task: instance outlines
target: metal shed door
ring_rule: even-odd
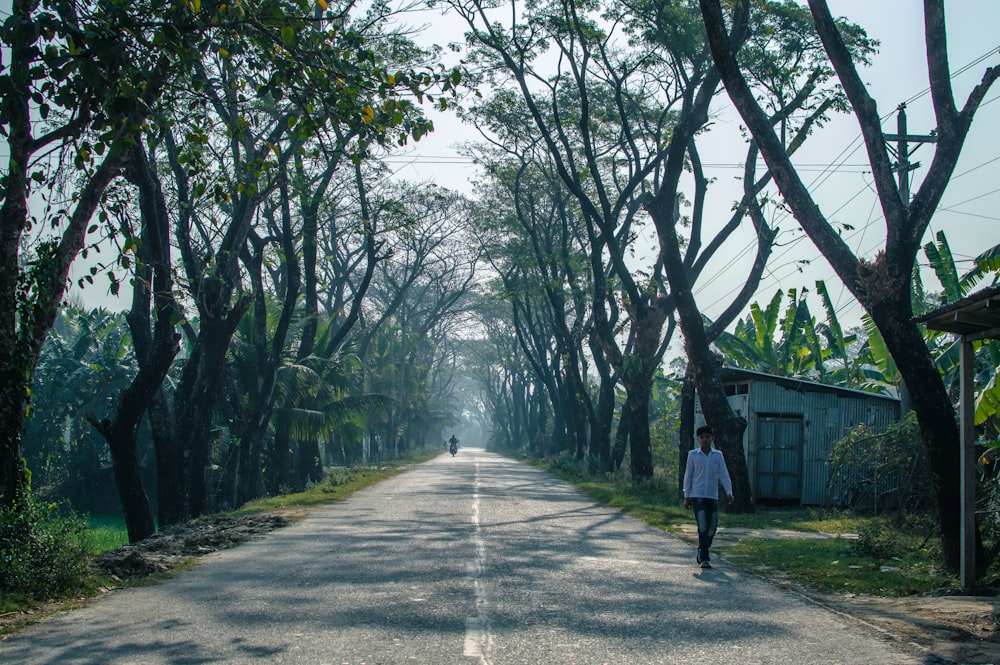
[[[801,484],[802,442],[803,421],[801,416],[796,417],[782,416],[759,416],[758,421],[757,452],[757,497],[765,499],[800,499]]]

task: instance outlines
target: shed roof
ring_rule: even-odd
[[[924,323],[928,328],[966,336],[970,340],[996,338],[1000,337],[1000,286],[993,286],[981,290],[962,299],[914,319],[917,323]]]
[[[768,381],[789,389],[802,392],[821,392],[834,393],[841,396],[874,398],[899,402],[897,397],[855,389],[825,384],[803,379],[780,376],[758,371],[732,367],[722,367],[721,372],[721,377],[724,383],[729,383],[745,381]]]

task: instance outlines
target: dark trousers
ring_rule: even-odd
[[[708,561],[710,548],[717,530],[718,518],[718,500],[714,499],[693,497],[692,506],[696,522],[698,534],[698,555],[699,561]]]

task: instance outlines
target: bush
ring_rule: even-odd
[[[977,491],[977,502],[978,524],[982,534],[986,558],[986,566],[994,569],[988,572],[1000,577],[1000,478],[981,478]]]
[[[579,459],[570,451],[563,451],[549,461],[549,467],[552,472],[559,473],[576,478],[585,478],[590,475],[586,461]]]
[[[829,461],[830,468],[827,492],[827,507],[840,506],[859,511],[870,511],[880,514],[895,512],[898,516],[933,511],[933,479],[925,455],[915,414],[911,412],[901,422],[890,425],[882,433],[876,433],[864,425],[859,425],[846,436],[834,444]]]
[[[858,538],[853,547],[857,553],[864,556],[869,556],[879,559],[887,559],[901,556],[905,548],[897,532],[887,521],[876,519],[860,527],[858,531]]]
[[[87,547],[87,522],[75,514],[61,515],[55,504],[44,504],[29,496],[15,508],[0,508],[0,592],[23,595],[34,600],[42,600],[77,592],[84,588],[91,576]]]

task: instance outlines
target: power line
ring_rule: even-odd
[[[953,181],[988,165],[1000,160],[1000,155],[979,165],[969,169],[961,173],[952,176],[951,181]]]
[[[998,44],[975,59],[951,74],[949,81],[960,75],[994,55],[1000,50],[1000,44]],[[926,95],[930,92],[930,87],[927,87],[904,102],[904,104],[908,104]]]
[[[832,162],[830,173],[823,172],[807,187],[813,192],[829,180],[842,157],[844,161],[862,145],[862,135],[858,134],[841,152]],[[985,52],[980,56],[953,73],[950,78],[954,78],[996,54],[1000,45]],[[855,235],[859,235],[859,243],[863,238],[869,226],[879,220],[883,216],[872,217],[879,200],[876,196],[869,214],[869,219],[864,226],[845,240]],[[991,219],[995,218],[952,210],[952,206],[958,206],[995,193],[1000,190],[995,191],[980,195],[946,208],[938,208],[939,212],[944,211]],[[871,189],[867,182],[865,187],[858,191],[832,213],[827,215],[827,219],[834,215],[860,196],[867,189]],[[952,181],[995,162],[1000,160],[999,156],[984,163],[953,176]],[[856,305],[853,296],[849,301],[834,307],[839,314],[848,307]],[[906,103],[910,103],[928,94],[930,90],[929,87],[909,98]],[[806,236],[803,234],[789,245],[782,255],[786,254]],[[879,120],[883,124],[896,112],[892,110]],[[980,108],[997,100],[1000,96],[997,96],[981,104]],[[841,294],[838,298],[838,303],[847,289],[841,282]],[[811,262],[823,256],[817,252],[817,256],[807,260]],[[878,244],[869,249],[869,253],[878,249]],[[769,271],[769,275],[772,279],[776,276]],[[730,295],[735,291],[731,291],[726,296]],[[765,288],[762,283],[761,288]]]
[[[442,164],[471,165],[475,163],[475,159],[462,157],[455,157],[444,155],[414,155],[406,157],[392,157],[384,158],[383,162],[389,164]],[[870,170],[870,165],[863,163],[833,165],[826,163],[813,163],[811,164],[799,164],[795,167],[801,172],[819,171],[824,172],[832,168],[837,171],[851,173],[863,173]],[[735,170],[743,171],[746,165],[738,163],[703,163],[702,167],[706,169]]]

